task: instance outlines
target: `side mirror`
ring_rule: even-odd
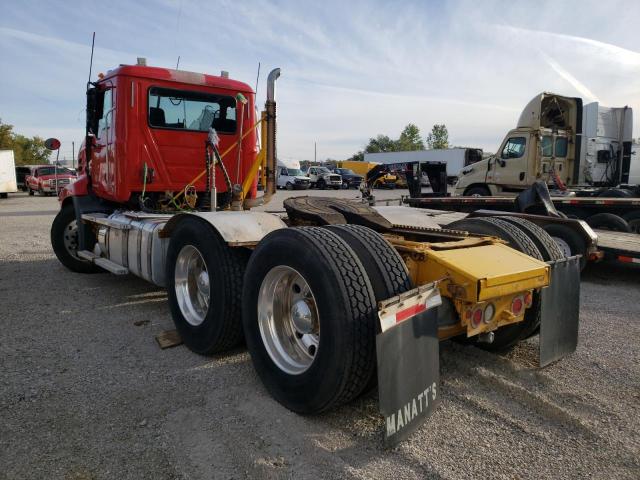
[[[48,138],[44,143],[45,148],[49,150],[54,151],[59,149],[61,145],[61,143],[58,139],[54,138]]]

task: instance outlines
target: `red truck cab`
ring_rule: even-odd
[[[224,160],[232,184],[240,183],[254,162],[258,152],[256,128],[255,94],[247,84],[221,76],[217,76],[142,65],[121,65],[100,78],[87,93],[87,119],[90,143],[88,150],[84,144],[79,154],[79,181],[62,194],[61,200],[65,201],[66,197],[87,195],[89,191],[103,201],[139,207],[141,197],[155,199],[153,205],[190,184],[205,168],[205,141],[212,126],[219,136],[219,152],[229,151]],[[219,193],[228,190],[222,175],[216,175],[216,186]],[[205,177],[193,183],[197,193],[206,191]],[[236,100],[236,96],[240,93],[247,101],[246,105]],[[256,198],[255,184],[246,198]],[[245,135],[241,141],[241,124]]]
[[[25,177],[25,182],[27,190],[30,196],[37,192],[43,195],[50,195],[57,194],[60,190],[73,184],[77,178],[75,173],[70,169],[62,167],[57,167],[53,165],[40,165],[31,168],[31,174]]]

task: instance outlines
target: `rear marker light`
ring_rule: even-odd
[[[532,294],[531,292],[527,292],[524,296],[524,303],[527,308],[531,306],[532,304]]]
[[[485,308],[484,312],[483,319],[485,323],[490,323],[492,320],[494,316],[495,312],[495,308],[493,304],[489,303]]]
[[[472,325],[475,329],[479,326],[482,320],[483,316],[483,312],[481,308],[478,308],[473,312]]]
[[[524,304],[522,299],[520,296],[515,298],[512,302],[512,312],[515,316],[519,316],[522,312]]]

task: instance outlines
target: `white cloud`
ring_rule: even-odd
[[[336,2],[316,3],[285,1],[223,1],[187,0],[134,3],[115,1],[108,16],[95,4],[72,0],[53,13],[45,2],[33,0],[4,8],[0,31],[0,61],[5,68],[0,79],[0,116],[20,131],[48,136],[53,131],[80,141],[83,130],[83,102],[89,55],[90,26],[97,28],[95,72],[135,61],[135,56],[146,56],[152,65],[173,66],[179,54],[182,69],[212,73],[227,69],[233,77],[254,85],[258,60],[263,63],[259,97],[263,101],[266,72],[275,65],[283,68],[279,88],[279,152],[284,157],[311,158],[316,140],[320,157],[343,158],[362,148],[369,138],[379,133],[397,135],[407,122],[417,123],[425,136],[434,123],[446,123],[453,143],[494,150],[529,99],[543,90],[600,99],[604,105],[628,105],[640,113],[640,53],[629,48],[638,44],[638,34],[628,26],[640,24],[640,10],[627,7],[624,19],[602,22],[607,9],[598,2],[536,3],[458,1],[443,3]],[[640,121],[636,121],[635,136],[640,136]]]

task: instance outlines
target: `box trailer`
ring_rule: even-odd
[[[14,157],[14,152],[11,150],[0,150],[0,198],[7,198],[8,193],[18,192]]]

